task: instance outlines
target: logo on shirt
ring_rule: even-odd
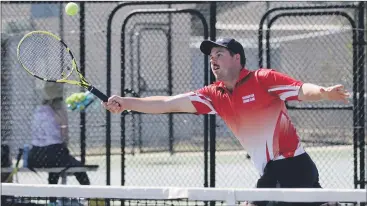
[[[255,95],[253,94],[249,94],[251,95],[247,95],[242,97],[243,103],[247,103],[253,101],[255,101]]]

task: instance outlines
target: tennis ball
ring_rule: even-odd
[[[78,102],[80,102],[84,101],[86,97],[85,97],[84,93],[78,93],[76,98]]]
[[[72,97],[67,97],[69,98],[66,98],[65,102],[66,104],[70,104],[74,102],[73,101]]]
[[[77,97],[78,96],[74,95],[69,97],[72,104],[73,103],[77,102]]]
[[[70,16],[73,16],[77,14],[79,9],[78,5],[75,3],[73,2],[71,2],[67,4],[65,8],[65,12]]]

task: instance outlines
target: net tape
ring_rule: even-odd
[[[220,188],[200,188],[162,187],[141,187],[119,186],[96,186],[62,185],[37,185],[4,183],[2,186],[2,195],[10,196],[31,197],[53,197],[84,198],[93,198],[137,200],[179,200],[202,201],[222,201],[229,205],[234,205],[238,202],[247,201],[269,201],[292,202],[343,202],[366,203],[366,189],[320,189],[314,188],[300,189],[296,188],[288,189],[283,188],[261,189],[254,188],[248,189]]]

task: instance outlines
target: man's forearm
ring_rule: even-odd
[[[149,97],[141,98],[125,97],[124,100],[124,109],[129,110],[131,110],[144,113],[151,113],[156,114],[172,112],[167,101],[170,97],[168,96],[153,96]]]
[[[139,112],[144,113],[157,114],[178,112],[183,113],[197,113],[196,109],[192,103],[190,97],[190,93],[184,93],[186,94],[181,94],[173,96],[154,96],[141,98],[129,97],[122,97],[114,95],[109,98],[108,103],[102,102],[105,107],[113,113],[120,113],[126,110],[130,110]]]
[[[322,94],[320,90],[323,88],[325,89],[325,88],[314,84],[308,83],[304,83],[300,89],[298,98],[303,101],[316,101],[325,100],[325,98],[323,94]]]

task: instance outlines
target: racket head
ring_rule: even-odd
[[[17,51],[17,57],[19,62],[25,71],[26,71],[31,75],[42,80],[52,82],[65,82],[73,84],[78,84],[77,81],[68,82],[67,78],[72,74],[73,70],[77,70],[77,66],[76,61],[71,51],[65,43],[59,37],[52,33],[47,31],[33,31],[28,33],[22,38],[18,44]]]
[[[66,83],[80,86],[85,88],[105,102],[108,100],[108,97],[90,84],[86,80],[78,69],[76,61],[73,54],[64,41],[56,35],[47,31],[33,31],[26,34],[20,41],[17,48],[17,58],[24,70],[31,75],[39,79],[50,82]],[[68,79],[74,70],[76,71],[79,77],[79,80],[74,80]]]

